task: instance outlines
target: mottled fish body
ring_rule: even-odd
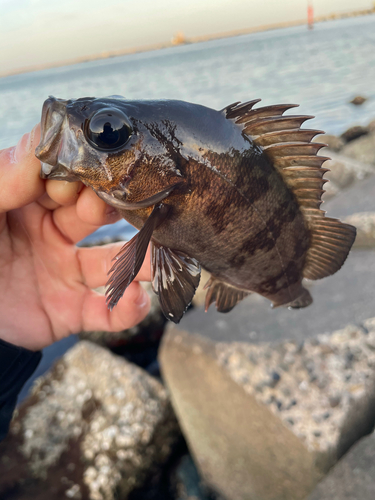
[[[316,155],[323,144],[310,142],[320,131],[300,129],[301,124],[310,117],[282,114],[294,105],[281,105],[253,108],[258,101],[233,104],[220,111],[181,101],[130,101],[115,97],[103,99],[87,98],[67,101],[50,97],[44,104],[42,115],[42,138],[36,154],[42,161],[42,177],[83,181],[108,203],[117,208],[123,217],[141,231],[124,246],[113,266],[107,296],[110,308],[116,304],[141,267],[149,242],[152,242],[153,290],[158,294],[164,315],[178,322],[191,301],[199,282],[200,265],[212,274],[207,286],[206,309],[213,301],[220,312],[230,311],[245,295],[255,292],[267,297],[276,306],[304,307],[312,302],[311,296],[302,284],[302,278],[319,279],[334,273],[341,267],[355,238],[355,228],[326,216],[320,208],[325,169],[321,166],[327,158]]]

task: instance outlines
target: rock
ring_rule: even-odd
[[[375,120],[373,120],[369,123],[368,128],[367,126],[369,132],[375,132]]]
[[[149,313],[143,321],[132,328],[116,332],[99,331],[83,332],[79,334],[80,339],[90,341],[106,347],[113,348],[127,342],[130,339],[136,336],[143,336],[150,338],[160,337],[164,329],[165,324],[167,320],[164,316],[161,310],[158,298],[152,289],[151,284],[147,282],[141,284],[147,291],[151,299],[151,308]],[[97,290],[104,293],[104,286],[102,290]]]
[[[375,132],[371,132],[366,135],[359,138],[347,144],[341,149],[340,153],[349,157],[360,161],[368,164],[375,165]]]
[[[350,142],[362,136],[367,134],[369,130],[368,129],[367,127],[356,125],[358,126],[353,126],[348,129],[342,134],[341,135],[341,139],[346,143]]]
[[[228,499],[301,500],[311,491],[328,470],[356,440],[372,429],[375,418],[375,328],[369,331],[350,326],[331,335],[325,334],[303,344],[287,341],[280,344],[216,343],[203,338],[197,333],[188,333],[178,326],[170,325],[164,337],[160,357],[163,376],[171,395],[171,399],[189,447],[204,479],[211,488]]]
[[[321,143],[326,144],[329,149],[335,152],[338,152],[343,147],[345,143],[342,139],[342,138],[329,134],[324,134],[316,136],[313,140],[313,142],[317,142]]]
[[[366,99],[368,98],[361,96],[356,96],[349,102],[355,105],[361,105],[368,100]]]
[[[375,435],[373,432],[371,435],[362,439],[356,444],[348,452],[321,482],[307,500],[373,500],[375,497]]]
[[[356,239],[354,243],[354,248],[375,248],[375,212],[360,212],[352,215],[346,218],[346,222],[347,222],[353,225],[357,228],[357,234]]]
[[[180,433],[165,390],[161,384],[142,370],[96,345],[82,340],[64,356],[47,375],[37,381],[30,396],[21,407],[11,426],[9,435],[0,445],[0,497],[5,498],[17,489],[17,500],[31,499],[40,500],[44,499],[65,500],[69,498],[97,500],[126,499],[131,491],[143,484],[168,459],[173,445]]]

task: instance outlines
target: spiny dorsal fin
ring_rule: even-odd
[[[343,224],[339,220],[325,217],[325,212],[320,209],[321,197],[324,192],[323,187],[327,180],[322,177],[329,170],[322,168],[322,164],[330,158],[316,155],[325,144],[311,142],[313,137],[324,132],[317,130],[301,130],[301,125],[313,116],[291,115],[283,116],[284,112],[296,106],[287,104],[261,107],[253,110],[253,106],[260,100],[254,100],[244,104],[236,103],[226,107],[223,111],[228,119],[232,119],[237,125],[242,125],[244,133],[250,136],[256,145],[260,146],[273,165],[281,175],[287,185],[293,192],[310,230],[311,238],[311,243],[307,253],[305,266],[303,272],[304,277],[311,279],[319,279],[334,273],[342,266],[355,239],[356,231],[354,227],[348,224]]]

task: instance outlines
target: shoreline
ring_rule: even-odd
[[[175,43],[173,38],[168,42],[166,42],[110,51],[104,51],[98,54],[94,54],[52,63],[29,66],[0,73],[1,78],[50,69],[79,64],[133,54],[156,51],[181,45],[186,45],[205,42],[215,40],[235,37],[249,34],[275,30],[305,25],[308,26],[307,19],[301,19],[293,21],[288,21],[281,23],[275,23],[237,30],[193,37],[185,38],[180,42]],[[329,21],[375,14],[375,7],[367,9],[340,13],[334,13],[323,16],[318,16],[314,18],[314,24]]]

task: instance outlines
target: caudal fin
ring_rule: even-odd
[[[310,219],[311,241],[309,251],[308,249],[303,275],[306,278],[314,280],[320,279],[333,274],[341,268],[345,261],[356,236],[356,228],[351,225],[343,223],[340,220],[327,217],[318,217]]]

